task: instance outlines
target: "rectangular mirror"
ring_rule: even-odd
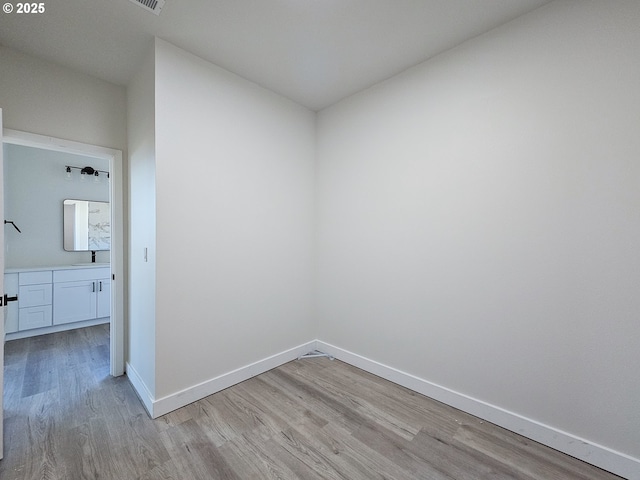
[[[63,201],[63,230],[64,234],[63,247],[65,251],[97,251],[110,250],[111,230],[110,202],[100,202],[81,200],[68,199]]]

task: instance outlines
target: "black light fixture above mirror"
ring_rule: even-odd
[[[80,180],[85,181],[86,176],[93,176],[96,183],[100,181],[99,178],[101,173],[106,175],[107,179],[111,177],[108,171],[97,170],[90,166],[80,167],[66,165],[65,167],[66,171],[66,176],[67,180],[71,180],[73,178],[72,173],[72,169],[80,170]]]

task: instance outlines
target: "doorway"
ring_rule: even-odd
[[[111,243],[109,251],[96,252],[93,259],[88,257],[87,262],[94,260],[97,253],[99,262],[110,264],[110,279],[105,279],[104,287],[110,287],[110,317],[109,321],[110,339],[110,375],[117,376],[124,374],[124,284],[123,197],[122,174],[122,152],[118,150],[13,130],[5,129],[3,133],[3,143],[12,148],[25,147],[68,155],[70,159],[93,159],[96,166],[89,181],[98,183],[100,181],[104,182],[102,188],[108,189],[108,197],[110,205],[110,231]],[[84,164],[75,165],[70,174],[80,176],[80,171]],[[58,250],[62,250],[62,234],[59,238],[49,238],[48,241],[60,243]],[[63,207],[60,206],[59,222],[63,222],[62,215]],[[68,172],[61,172],[61,179]],[[88,251],[83,253],[89,256],[92,252]],[[72,253],[77,258],[81,253]],[[102,278],[99,284],[102,290]],[[77,261],[70,261],[74,265]],[[107,183],[107,173],[109,178]]]

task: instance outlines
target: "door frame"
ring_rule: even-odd
[[[5,328],[4,324],[6,315],[4,301],[0,309],[0,460],[3,459],[4,449],[4,439],[3,435],[4,429],[4,406],[3,402],[4,390],[4,356],[5,334]],[[4,229],[0,234],[0,295],[3,295],[3,301],[4,299]],[[4,214],[4,180],[3,147],[0,151],[0,212]],[[2,147],[3,133],[3,111],[0,107],[0,147]]]
[[[125,370],[124,347],[124,219],[123,170],[123,155],[121,150],[104,147],[68,140],[16,130],[4,128],[2,142],[11,144],[94,157],[109,161],[111,214],[111,244],[110,257],[112,277],[111,311],[110,324],[110,375],[115,376],[123,375]]]

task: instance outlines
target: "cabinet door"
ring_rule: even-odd
[[[98,288],[97,289],[97,318],[110,317],[111,290],[111,282],[107,279],[97,281]]]
[[[13,333],[18,331],[19,327],[19,311],[18,302],[8,303],[7,307],[5,319],[5,333]]]
[[[18,301],[14,301],[6,304],[5,329],[5,333],[13,333],[18,331],[19,319]],[[18,275],[17,273],[4,274],[5,284],[4,282],[5,293],[10,297],[19,296]]]
[[[53,324],[55,325],[85,320],[96,318],[97,290],[97,282],[94,280],[84,280],[82,281],[66,282],[54,283],[53,314]]]

